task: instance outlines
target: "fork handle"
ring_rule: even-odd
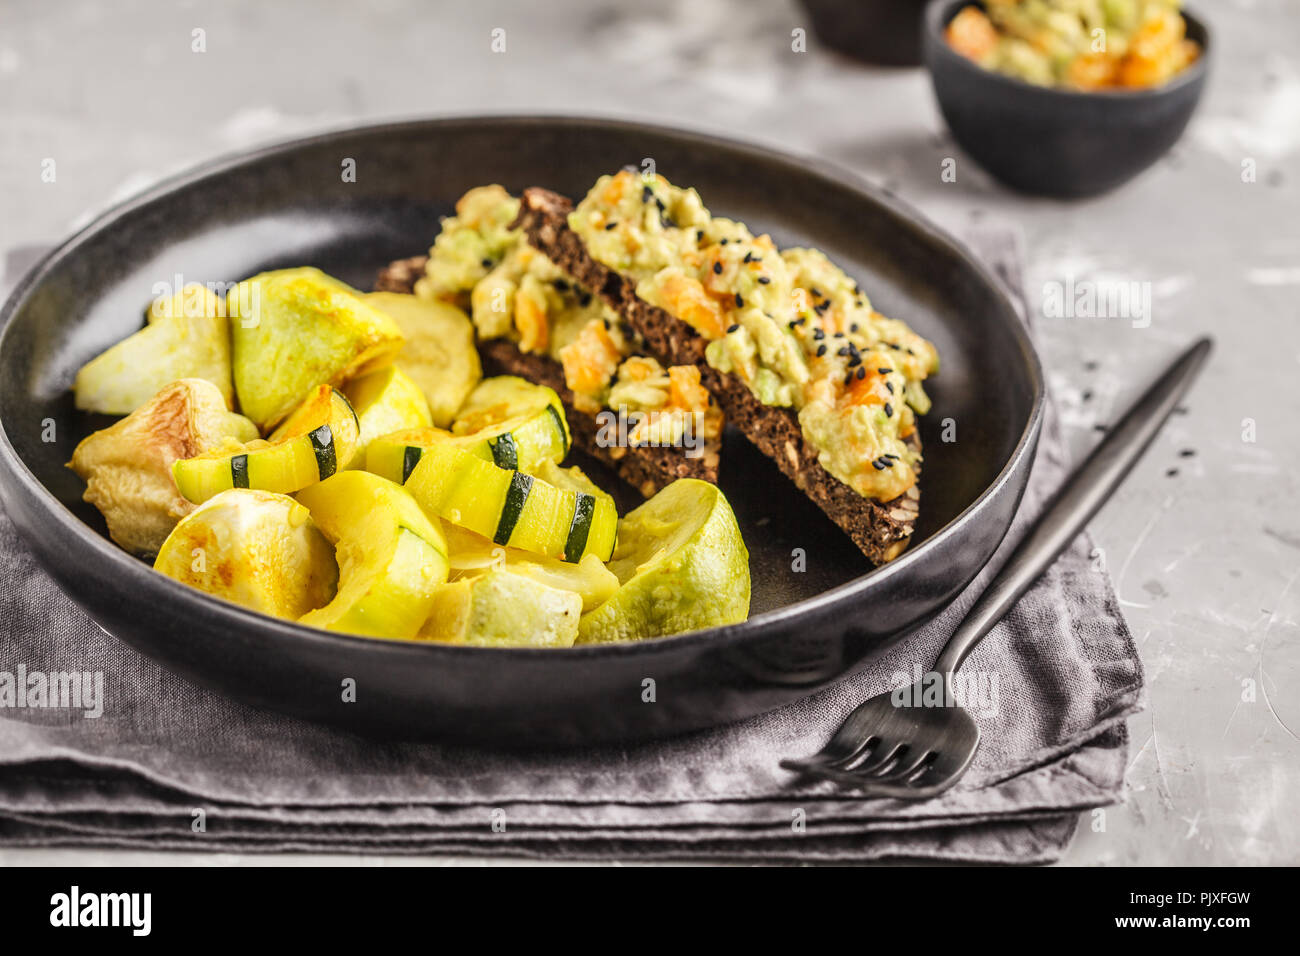
[[[1063,486],[957,628],[936,661],[935,670],[945,675],[945,682],[951,695],[951,676],[980,641],[1071,542],[1117,488],[1146,449],[1196,377],[1213,347],[1210,337],[1202,337],[1189,347],[1125,414]]]

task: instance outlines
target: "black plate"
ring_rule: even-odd
[[[260,150],[172,180],[109,212],[48,256],[19,284],[0,317],[0,489],[9,514],[53,576],[106,630],[177,672],[255,705],[396,736],[428,736],[543,745],[651,737],[728,722],[804,696],[865,663],[945,604],[981,567],[1001,540],[1023,491],[1038,432],[1043,388],[1038,359],[1011,305],[992,277],[952,240],[891,199],[821,164],[703,135],[622,122],[553,118],[485,118],[423,121],[342,131]],[[79,439],[100,424],[75,413],[69,387],[80,364],[138,328],[156,283],[228,281],[270,268],[311,263],[366,288],[380,264],[425,250],[455,198],[474,185],[498,181],[514,191],[537,184],[580,197],[600,173],[649,159],[672,181],[697,186],[713,212],[741,219],[784,244],[814,244],[847,268],[884,313],[903,318],[938,344],[944,368],[933,384],[934,409],[921,428],[927,454],[916,543],[901,559],[875,572],[845,537],[766,460],[733,435],[726,442],[721,484],[737,512],[752,556],[753,616],[746,624],[635,644],[555,650],[461,648],[334,635],[252,613],[169,580],[110,544],[98,513],[79,499],[84,486],[64,465]],[[341,703],[341,680],[357,680],[357,702]],[[57,442],[41,441],[46,419],[56,422]],[[655,703],[641,701],[646,679],[656,681]],[[951,418],[957,441],[942,441],[943,420]],[[340,169],[354,159],[356,182],[344,182]],[[806,571],[793,570],[796,548],[806,553]]]

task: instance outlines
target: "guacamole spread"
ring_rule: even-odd
[[[430,252],[425,276],[416,282],[416,295],[452,302],[468,309],[480,339],[509,338],[523,352],[543,354],[561,363],[576,407],[593,415],[603,408],[639,413],[629,439],[631,443],[675,444],[683,437],[689,415],[696,436],[714,440],[722,431],[722,414],[700,383],[698,370],[692,366],[665,369],[653,359],[636,354],[639,344],[614,311],[527,242],[520,231],[508,228],[519,212],[519,200],[497,184],[470,189],[456,204],[456,215],[446,218]]]
[[[736,374],[764,404],[794,409],[807,442],[818,451],[821,466],[865,497],[891,501],[915,483],[919,457],[905,439],[915,431],[915,415],[930,408],[921,382],[939,368],[935,347],[900,321],[881,316],[855,282],[818,250],[793,248],[781,251],[767,235],[754,236],[743,223],[711,215],[695,190],[676,187],[663,178],[627,170],[601,178],[568,219],[595,259],[633,279],[639,297],[672,313],[708,339],[707,362],[717,370]]]

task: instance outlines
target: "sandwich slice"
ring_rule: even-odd
[[[743,223],[712,216],[694,190],[676,187],[663,178],[626,170],[602,177],[576,207],[567,198],[539,188],[525,190],[515,225],[549,261],[599,296],[662,365],[696,367],[703,387],[717,399],[728,419],[878,564],[894,559],[909,543],[919,512],[920,442],[915,419],[930,408],[922,382],[939,369],[936,348],[902,322],[877,313],[856,283],[817,249],[779,249],[767,235],[754,236]]]
[[[470,189],[456,204],[456,215],[445,220],[428,256],[398,260],[381,271],[374,286],[381,291],[412,293],[420,297],[453,303],[467,310],[473,321],[485,370],[490,374],[513,374],[550,387],[561,397],[575,445],[609,466],[647,498],[678,478],[696,478],[716,483],[723,418],[722,409],[702,385],[696,364],[664,365],[644,351],[639,338],[608,305],[527,242],[511,224],[519,215],[520,201],[498,185]]]

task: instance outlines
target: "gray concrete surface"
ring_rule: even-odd
[[[1113,195],[1075,205],[1018,197],[993,184],[947,138],[923,72],[863,68],[819,49],[791,53],[790,30],[809,25],[800,7],[780,0],[653,0],[608,7],[561,0],[546,4],[292,3],[6,3],[0,13],[0,248],[54,241],[107,204],[180,167],[256,143],[374,118],[490,111],[590,112],[702,127],[832,159],[890,187],[928,216],[957,229],[978,218],[1016,223],[1023,231],[1031,305],[1055,283],[1138,281],[1153,293],[1149,326],[1126,319],[1039,319],[1045,366],[1079,452],[1184,342],[1203,332],[1216,335],[1219,350],[1190,401],[1092,528],[1141,648],[1150,684],[1150,709],[1130,721],[1133,742],[1127,804],[1084,821],[1066,861],[1073,864],[1300,863],[1300,740],[1300,479],[1300,386],[1300,227],[1300,5],[1290,0],[1197,3],[1215,31],[1214,69],[1207,97],[1184,138],[1158,166]],[[0,862],[151,862],[149,853],[0,851]],[[172,855],[166,859],[205,863],[249,862],[228,856]],[[490,53],[490,30],[506,29],[506,53]],[[957,159],[956,182],[939,177],[946,156]],[[45,158],[57,160],[57,182],[40,180]],[[205,30],[206,53],[192,52],[195,29]]]

